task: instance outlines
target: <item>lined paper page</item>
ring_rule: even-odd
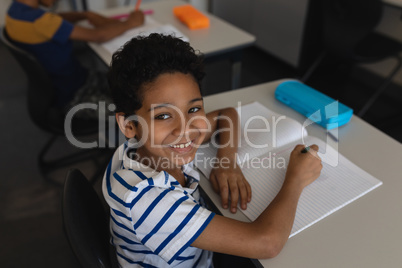
[[[299,122],[283,115],[280,115],[270,110],[257,101],[237,108],[239,114],[242,132],[238,150],[239,158],[244,159],[247,155],[250,159],[261,155],[268,152],[274,148],[281,147],[288,143],[300,140],[308,135],[306,131]]]
[[[293,142],[301,142],[302,138],[307,136],[307,133],[300,123],[295,120],[276,113],[270,110],[258,102],[254,102],[237,108],[241,126],[241,132],[238,151],[238,164],[266,153],[277,147],[283,147],[285,144]],[[195,164],[208,179],[212,168],[210,161],[216,156],[217,150],[210,142],[198,150],[196,155]]]
[[[299,201],[293,227],[290,236],[291,237],[348,204],[381,185],[383,183],[358,167],[351,162],[332,148],[328,148],[325,152],[319,154],[323,161],[323,169],[319,178],[304,189]],[[241,210],[251,221],[255,220],[275,197],[283,184],[290,153],[297,143],[293,143],[260,157],[260,159],[271,159],[271,168],[246,165],[242,168],[243,173],[252,187],[252,200],[248,205],[247,210]],[[326,147],[323,141],[313,137],[309,137],[307,141],[309,145],[314,143],[319,145],[321,149]],[[338,164],[334,166],[334,159],[337,159]],[[277,163],[287,162],[284,166]],[[326,163],[327,160],[331,161],[331,165]]]

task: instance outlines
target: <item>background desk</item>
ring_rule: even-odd
[[[389,5],[391,5],[397,7],[402,8],[402,0],[383,0],[383,2]]]
[[[242,0],[213,0],[211,3],[211,9],[212,13],[243,29],[257,37],[256,46],[288,64],[303,73],[314,61],[318,56],[322,48],[321,42],[319,38],[320,34],[321,14],[320,0],[272,0],[268,1],[264,0],[248,0],[246,5]],[[397,24],[394,23],[392,18],[385,16],[381,20],[389,24],[391,29],[387,29],[386,33],[391,33],[391,36],[401,34]],[[382,0],[385,4],[395,7],[402,7],[402,0]],[[364,12],[364,5],[360,11]]]
[[[402,157],[402,145],[354,115],[349,124],[339,128],[339,151],[353,162],[382,181],[383,185],[289,239],[282,252],[276,258],[258,261],[265,267],[300,267],[366,267],[401,267],[402,261],[401,247],[402,237],[402,169],[401,165]],[[275,100],[274,93],[276,87],[282,80],[205,97],[205,107],[206,111],[229,106],[236,106],[240,100],[244,104],[257,100],[270,109],[276,112],[293,118],[301,122],[305,120],[301,115]],[[220,207],[220,199],[212,189],[208,181],[204,177],[201,181],[201,186],[215,204],[225,216],[247,221],[246,217],[241,212],[234,215]],[[310,135],[326,140],[324,128],[314,125],[307,128]],[[333,140],[328,140],[331,145]]]
[[[189,38],[191,46],[205,55],[207,59],[212,58],[229,57],[232,61],[232,88],[237,88],[240,82],[241,54],[242,49],[253,44],[255,40],[254,36],[210,14],[207,14],[210,19],[210,27],[206,29],[195,30],[191,30],[179,21],[173,14],[173,7],[187,3],[179,0],[166,0],[147,3],[141,5],[142,10],[152,9],[154,12],[152,16],[157,21],[163,24],[171,24]],[[112,55],[96,43],[89,43],[90,47],[109,65]],[[109,16],[128,13],[134,9],[133,5],[105,10],[99,13]]]

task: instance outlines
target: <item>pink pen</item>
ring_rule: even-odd
[[[120,14],[112,16],[109,18],[116,19],[121,19],[126,18],[130,15],[128,14]],[[151,15],[153,14],[153,10],[151,9],[149,10],[145,10],[143,11],[144,15]]]

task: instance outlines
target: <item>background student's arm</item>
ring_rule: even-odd
[[[239,166],[236,162],[239,136],[239,120],[237,111],[233,108],[226,108],[208,113],[207,118],[211,125],[211,132],[206,135],[206,141],[209,141],[214,133],[218,133],[217,139],[221,147],[218,149],[217,158],[221,161],[211,170],[210,181],[213,188],[221,197],[222,207],[227,209],[229,206],[232,213],[237,212],[237,205],[240,198],[240,204],[242,209],[247,209],[247,203],[251,201],[251,188],[244,176]],[[230,197],[230,207],[229,205],[229,195]]]
[[[71,23],[75,23],[82,20],[87,19],[87,12],[76,12],[73,11],[69,12],[64,12],[56,13],[60,16],[65,20],[66,20]]]
[[[88,20],[90,24],[91,24],[96,27],[102,26],[104,25],[117,23],[120,21],[110,18],[106,17],[94,12],[88,11],[85,11],[81,12],[61,12],[57,14],[62,17],[64,19],[72,23],[74,23],[78,22],[82,20]]]
[[[109,40],[119,35],[132,28],[142,25],[144,22],[144,14],[140,11],[135,11],[130,14],[126,21],[114,21],[111,23],[103,23],[96,22],[102,25],[96,27],[92,29],[76,25],[75,25],[71,34],[70,35],[70,39],[83,41],[96,42],[104,42]]]
[[[313,149],[308,153],[301,153],[304,145],[298,145],[291,154],[287,172],[283,185],[276,197],[255,221],[251,223],[246,223],[216,215],[197,239],[192,244],[192,246],[212,251],[252,258],[269,258],[274,257],[279,254],[288,239],[293,225],[298,201],[303,189],[318,177],[322,168],[321,161],[314,151],[318,150],[317,145],[309,146]]]

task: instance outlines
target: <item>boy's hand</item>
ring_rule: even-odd
[[[127,20],[131,27],[135,27],[139,26],[143,24],[145,19],[143,12],[139,10],[138,10],[131,12]]]
[[[288,167],[286,174],[286,181],[295,183],[303,188],[311,183],[319,177],[322,167],[321,158],[317,155],[318,149],[319,149],[317,145],[313,145],[309,146],[310,150],[303,154],[302,151],[305,147],[304,145],[297,145],[290,155],[290,159]]]
[[[247,209],[247,203],[251,201],[251,188],[238,165],[224,166],[220,165],[217,167],[213,168],[210,177],[210,181],[215,192],[219,193],[221,197],[222,207],[226,209],[228,208],[229,198],[230,196],[230,211],[235,214],[237,210],[237,205],[239,201],[240,196],[241,206],[243,210]]]

